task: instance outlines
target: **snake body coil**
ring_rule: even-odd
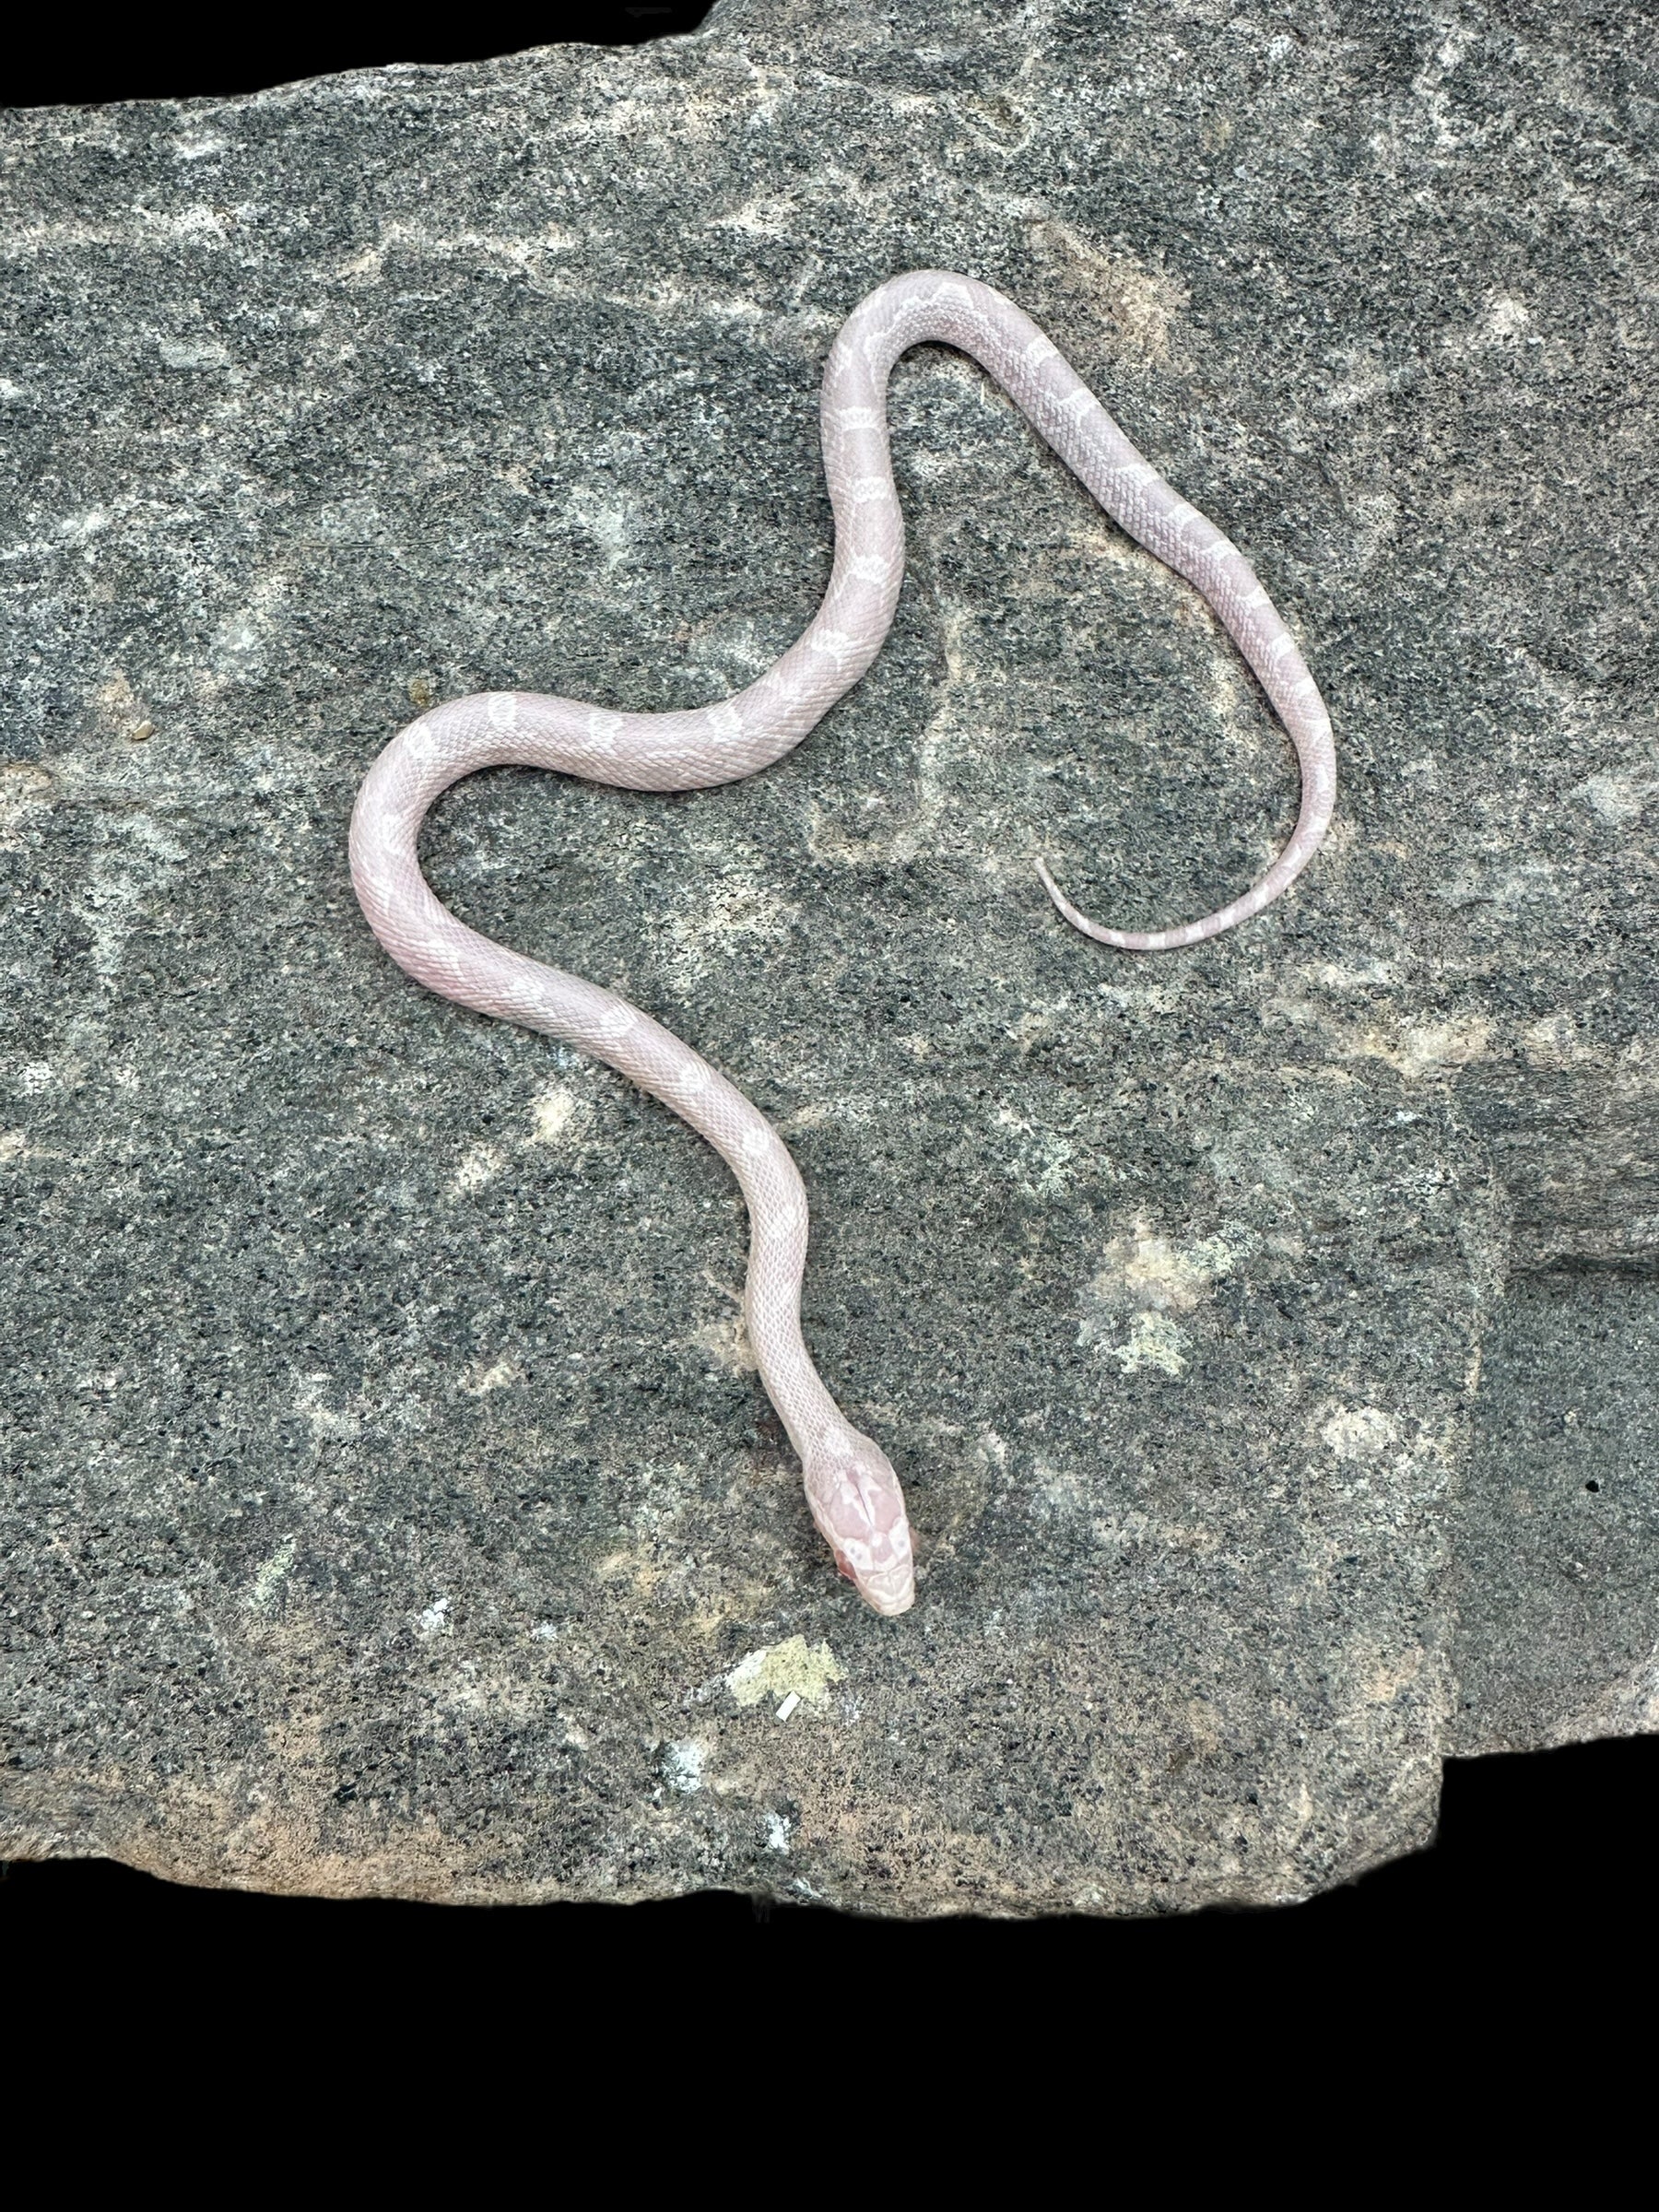
[[[476,1010],[547,1032],[606,1063],[663,1100],[717,1148],[740,1182],[752,1223],[746,1316],[761,1378],[802,1461],[811,1513],[845,1572],[877,1613],[900,1614],[914,1599],[911,1533],[897,1477],[879,1447],[852,1428],[819,1379],[800,1332],[799,1298],[807,1242],[807,1202],[798,1171],[771,1125],[724,1077],[647,1015],[584,980],[514,953],[465,926],[436,900],[421,876],[417,847],[421,820],[437,796],[454,782],[490,766],[532,765],[633,790],[687,790],[735,782],[771,764],[794,747],[874,662],[892,622],[903,574],[905,535],[889,459],[885,389],[895,360],[927,340],[950,344],[983,364],[1108,513],[1139,543],[1197,587],[1230,632],[1281,716],[1301,763],[1301,802],[1295,831],[1274,865],[1238,900],[1202,919],[1153,934],[1105,929],[1080,914],[1037,864],[1056,907],[1076,927],[1107,945],[1147,952],[1196,944],[1260,912],[1294,878],[1319,845],[1331,818],[1336,781],[1329,718],[1297,647],[1242,555],[1147,463],[1031,320],[990,287],[942,272],[914,272],[884,283],[849,316],[827,362],[821,409],[824,460],[837,532],[832,576],[818,613],[794,646],[745,691],[701,710],[653,713],[617,712],[558,697],[515,692],[473,696],[434,707],[399,733],[375,761],[357,798],[349,839],[353,884],[373,933],[400,967],[432,990]]]

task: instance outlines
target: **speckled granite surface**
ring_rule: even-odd
[[[895,1912],[1166,1910],[1305,1896],[1427,1838],[1445,1753],[1653,1725],[1654,1099],[1653,78],[1638,9],[1327,7],[1283,27],[1221,6],[836,7],[729,0],[689,39],[340,78],[238,101],[6,118],[3,891],[6,1438],[0,1844],[12,1853],[102,1853],[195,1881],[460,1899],[663,1895],[710,1882]],[[876,282],[909,265],[960,265],[1018,299],[1183,491],[1240,541],[1300,635],[1335,716],[1346,784],[1328,850],[1288,900],[1231,939],[1138,965],[1067,933],[1030,871],[1041,850],[1088,912],[1148,924],[1207,907],[1255,872],[1293,816],[1289,752],[1206,611],[1102,521],[974,368],[935,348],[900,366],[892,407],[912,568],[883,659],[790,761],[739,788],[664,800],[494,774],[446,800],[428,839],[433,882],[477,926],[626,991],[740,1080],[790,1138],[815,1205],[806,1324],[827,1377],[905,1477],[925,1575],[912,1615],[878,1622],[831,1575],[735,1324],[742,1215],[720,1162],[607,1072],[429,998],[383,961],[351,901],[343,838],[356,780],[414,700],[521,685],[644,707],[699,702],[747,680],[804,625],[829,569],[815,385],[833,330]]]

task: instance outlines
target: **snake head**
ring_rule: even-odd
[[[805,1462],[806,1490],[813,1518],[834,1552],[840,1569],[877,1613],[891,1617],[906,1611],[914,1601],[914,1587],[912,1537],[899,1479],[884,1453],[872,1441],[849,1429],[812,1448]]]

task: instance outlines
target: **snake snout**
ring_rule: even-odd
[[[914,1583],[912,1537],[899,1480],[887,1457],[872,1441],[850,1430],[808,1453],[806,1465],[806,1489],[815,1522],[835,1553],[838,1564],[876,1612],[889,1617],[903,1613],[914,1601]]]

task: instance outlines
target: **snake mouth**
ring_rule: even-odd
[[[853,1583],[864,1601],[881,1617],[891,1618],[908,1611],[915,1601],[913,1554],[908,1524],[902,1521],[871,1543],[831,1540],[840,1572]]]
[[[865,1601],[879,1615],[886,1618],[897,1617],[909,1610],[915,1601],[914,1571],[907,1559],[890,1568],[860,1575],[848,1572]]]
[[[840,1574],[853,1584],[859,1594],[879,1616],[892,1618],[908,1611],[914,1603],[915,1590],[912,1555],[907,1539],[900,1549],[887,1546],[889,1556],[877,1565],[867,1554],[856,1564],[839,1543],[833,1547]]]

